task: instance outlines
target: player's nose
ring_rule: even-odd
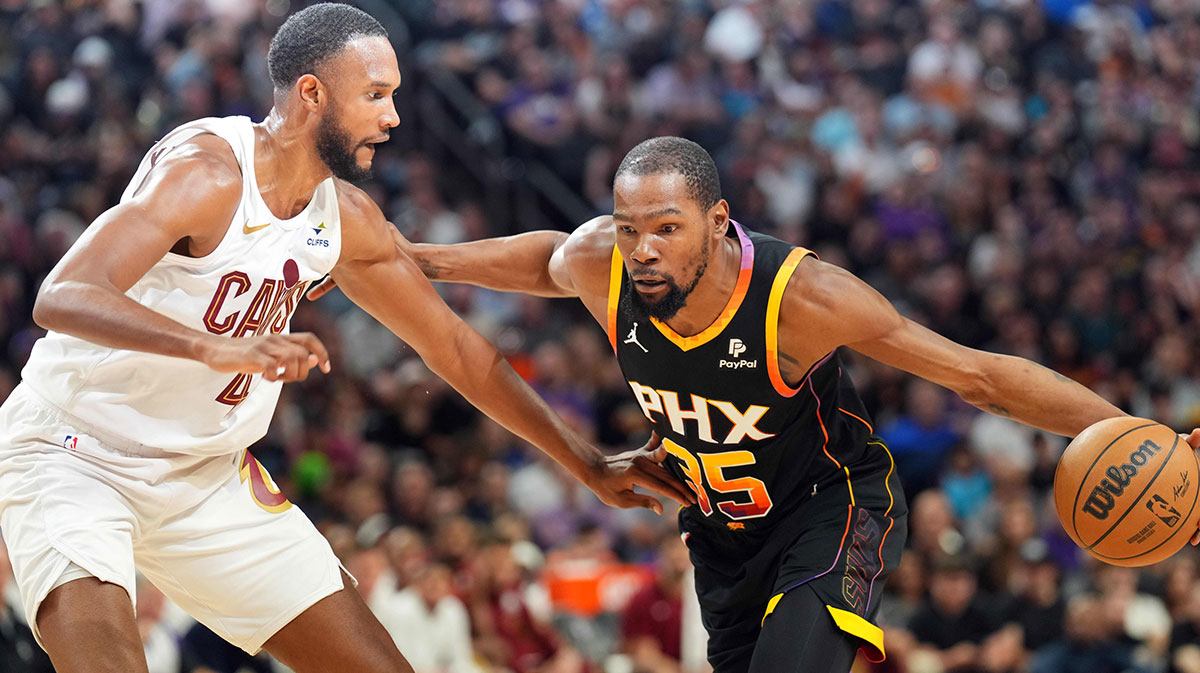
[[[385,113],[381,119],[382,124],[385,129],[389,129],[398,126],[400,119],[396,110],[394,100],[391,100]]]
[[[637,244],[631,254],[632,259],[638,263],[644,265],[651,264],[659,260],[659,255],[657,250],[653,245],[652,237],[644,236],[639,238]]]

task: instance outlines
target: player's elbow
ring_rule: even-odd
[[[990,374],[987,360],[989,354],[980,353],[978,356],[966,359],[958,368],[958,376],[953,387],[956,393],[966,402],[978,407],[987,405],[993,401],[997,387]]]
[[[40,327],[47,330],[56,330],[64,312],[63,308],[64,300],[64,290],[61,284],[56,282],[52,279],[48,278],[39,289],[34,304],[32,314],[33,321]]]
[[[426,359],[426,363],[438,375],[453,386],[458,392],[468,399],[474,399],[487,389],[486,381],[490,378],[492,370],[503,358],[489,342],[465,322],[459,321],[449,329],[443,332],[443,338],[439,340],[439,350]]]

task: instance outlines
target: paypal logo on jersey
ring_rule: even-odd
[[[734,359],[730,360],[721,359],[718,364],[719,368],[739,369],[746,368],[757,368],[758,360],[747,360],[741,359],[742,355],[748,348],[740,338],[731,338],[729,342],[729,355]]]
[[[320,238],[321,234],[326,228],[323,221],[316,227],[311,228],[315,233],[313,237],[308,238],[306,242],[308,246],[323,247],[328,248],[330,244],[328,238]]]
[[[731,338],[729,344],[729,355],[735,358],[739,357],[747,348],[744,343],[738,338]]]

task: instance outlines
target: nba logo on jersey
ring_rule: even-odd
[[[76,449],[78,437],[71,435],[66,435],[62,445],[65,449],[74,450]]]

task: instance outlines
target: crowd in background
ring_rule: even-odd
[[[1200,425],[1200,361],[1196,355],[1200,295],[1200,8],[1189,0],[393,0],[409,34],[402,72],[450,71],[500,120],[516,157],[546,162],[600,214],[611,208],[611,177],[624,152],[646,137],[674,133],[700,142],[716,160],[733,217],[749,227],[807,247],[864,278],[910,317],[965,345],[1031,358],[1080,381],[1124,409],[1185,431]],[[284,491],[316,521],[418,673],[470,671],[656,673],[699,670],[686,560],[671,515],[609,509],[540,454],[473,410],[404,346],[338,295],[300,306],[292,329],[316,332],[330,348],[334,370],[285,387],[270,434],[252,449]],[[909,550],[890,580],[879,617],[887,636],[888,662],[855,670],[1110,673],[1200,673],[1200,567],[1192,548],[1153,568],[1134,570],[1098,565],[1074,547],[1058,523],[1050,493],[1056,460],[1066,441],[977,411],[938,387],[851,355],[851,373],[897,463],[911,506]],[[0,0],[0,400],[10,391],[39,331],[29,318],[40,280],[91,220],[116,201],[145,149],[175,124],[210,115],[264,115],[272,100],[265,58],[269,37],[297,3],[284,0]],[[491,339],[555,409],[586,437],[613,449],[641,445],[649,431],[596,324],[576,304],[446,285],[445,300]],[[415,148],[395,142],[378,150],[376,179],[364,186],[405,234],[416,241],[451,242],[520,230],[520,222],[493,222],[475,195]],[[271,664],[224,646],[145,586],[137,611],[152,672],[268,670]],[[11,602],[0,602],[0,671],[48,670]],[[14,593],[0,553],[0,590]]]

